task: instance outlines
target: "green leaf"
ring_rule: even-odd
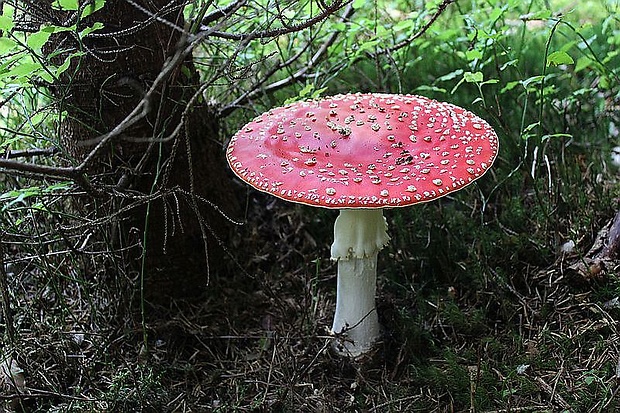
[[[79,1],[77,0],[56,0],[52,3],[52,7],[59,10],[78,10],[79,8]]]
[[[14,76],[18,78],[34,75],[37,71],[41,69],[42,67],[40,63],[30,62],[24,62],[17,64],[8,72],[8,76]]]
[[[446,89],[435,86],[423,85],[421,85],[415,89],[415,92],[429,92],[442,93],[446,93],[447,91]]]
[[[523,15],[519,16],[519,19],[524,21],[539,20],[546,20],[550,18],[552,14],[550,10],[544,9],[546,10],[542,10]]]
[[[9,58],[5,58],[4,62],[0,63],[0,73],[7,73],[10,69],[12,67],[23,58],[24,58],[23,53],[18,53],[20,54],[16,54]]]
[[[347,29],[347,25],[343,22],[337,22],[333,23],[332,29],[335,31],[343,31]]]
[[[488,17],[488,21],[496,21],[501,15],[504,14],[506,8],[504,7],[494,7]]]
[[[513,59],[511,60],[510,60],[501,65],[499,69],[500,71],[504,71],[506,68],[511,67],[517,67],[518,61],[518,59]]]
[[[547,60],[546,64],[548,68],[550,65],[557,66],[567,64],[573,64],[574,62],[571,56],[567,53],[563,51],[556,51],[551,53],[547,56]]]
[[[577,61],[574,70],[575,72],[579,72],[594,65],[594,61],[590,58],[586,56],[582,56],[577,59]]]
[[[103,23],[99,22],[97,22],[91,26],[86,28],[80,32],[80,37],[84,37],[95,31],[102,29],[104,27]]]
[[[81,56],[85,54],[84,52],[76,52],[67,57],[65,60],[59,67],[55,69],[55,74],[54,72],[55,77],[58,77],[69,68],[72,59],[75,57]]]
[[[50,194],[56,191],[62,191],[70,188],[71,184],[70,182],[62,182],[44,187],[31,187],[13,190],[0,194],[0,202],[6,203],[2,207],[1,211],[5,211],[15,204],[20,203],[27,205],[26,200],[29,198],[35,198],[46,194]],[[31,206],[38,208],[35,203]]]
[[[545,76],[539,75],[535,76],[533,76],[529,78],[522,81],[521,82],[525,88],[527,88],[531,85],[540,83],[544,77]]]
[[[5,54],[16,46],[16,42],[13,40],[9,38],[4,37],[0,37],[0,54]]]
[[[75,31],[76,29],[76,25],[68,26],[49,25],[45,25],[41,30],[42,31],[52,33],[56,33],[68,31]]]
[[[0,146],[7,147],[11,146],[15,144],[19,144],[22,138],[20,137],[7,138],[5,137],[0,137]]]
[[[300,91],[298,95],[299,95],[300,98],[304,98],[310,95],[314,89],[314,85],[311,83],[307,83]]]
[[[313,99],[317,99],[321,97],[322,93],[326,91],[329,88],[325,87],[323,88],[316,89],[312,92],[311,96]]]
[[[4,15],[0,15],[0,30],[2,30],[6,32],[8,32],[12,30],[14,26],[14,22],[12,17]]]
[[[474,49],[473,49],[465,52],[465,55],[468,61],[472,61],[476,59],[481,59],[483,56],[482,52],[478,50]]]
[[[41,70],[36,73],[41,79],[50,84],[54,83],[55,79],[56,80],[53,75],[49,72],[45,70]]]
[[[396,32],[399,31],[408,30],[412,29],[415,25],[415,20],[411,19],[405,19],[407,20],[402,20],[396,24],[392,27],[392,30]]]
[[[504,94],[503,93],[511,90],[521,83],[520,81],[513,81],[506,83],[506,85],[500,90],[500,94]]]
[[[357,51],[360,52],[373,49],[381,42],[380,40],[376,38],[371,40],[361,43]]]
[[[533,133],[534,129],[538,127],[541,124],[537,122],[527,125],[521,134],[521,139],[526,140],[533,136],[535,136],[535,133]]]
[[[458,69],[445,75],[441,76],[436,79],[437,82],[448,81],[456,78],[462,75],[463,74],[463,70],[462,69]]]
[[[42,191],[36,187],[32,187],[23,189],[15,190],[0,194],[0,202],[8,202],[2,207],[2,211],[6,211],[8,209],[12,206],[18,203],[23,203],[27,198],[40,195]]]
[[[464,80],[469,83],[479,83],[483,81],[484,77],[482,72],[465,72],[463,75]]]
[[[37,32],[33,33],[28,36],[27,41],[27,45],[31,48],[36,51],[40,50],[43,46],[48,40],[52,33],[50,31],[40,30]]]
[[[89,16],[95,12],[99,10],[104,7],[105,3],[105,0],[95,0],[85,7],[82,14],[82,18]]]
[[[542,136],[541,139],[543,141],[554,138],[570,138],[574,137],[570,134],[564,133],[557,133],[553,134],[547,134]]]
[[[183,65],[179,68],[181,69],[181,73],[186,77],[184,78],[191,79],[192,77],[192,72],[190,68],[186,65]]]
[[[38,112],[31,116],[29,120],[30,122],[33,126],[37,126],[47,119],[50,115],[49,111],[47,111],[43,110],[43,111]]]
[[[599,87],[604,90],[608,90],[610,87],[611,83],[609,77],[606,75],[604,75],[599,78]]]

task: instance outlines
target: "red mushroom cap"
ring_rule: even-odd
[[[330,208],[374,208],[403,206],[432,200],[462,188],[482,176],[491,165],[498,152],[499,142],[497,136],[488,123],[469,111],[454,105],[414,95],[368,94],[347,94],[315,100],[298,102],[270,110],[254,119],[232,137],[227,152],[227,159],[235,174],[257,189],[290,201]]]

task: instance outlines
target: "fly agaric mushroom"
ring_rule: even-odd
[[[227,150],[227,159],[234,173],[253,187],[285,200],[319,207],[339,209],[341,213],[335,221],[331,258],[338,262],[337,299],[332,332],[338,337],[334,347],[339,354],[357,357],[369,351],[381,335],[375,304],[377,255],[389,240],[382,208],[399,207],[430,201],[460,189],[482,176],[489,168],[497,155],[499,143],[496,134],[484,120],[461,107],[413,95],[373,94],[346,94],[315,100],[298,102],[270,110],[254,119],[233,136]]]

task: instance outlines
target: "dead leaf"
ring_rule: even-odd
[[[14,390],[20,393],[25,392],[26,388],[24,371],[12,357],[6,357],[0,360],[0,388],[8,390]]]

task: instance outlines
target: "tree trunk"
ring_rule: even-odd
[[[72,52],[79,50],[85,53],[82,57],[74,57],[70,68],[53,87],[53,92],[68,116],[60,127],[64,148],[77,164],[90,154],[103,135],[118,127],[141,102],[148,108],[147,115],[112,139],[91,165],[89,175],[94,188],[104,188],[104,196],[93,203],[108,205],[97,213],[109,216],[131,205],[119,220],[109,221],[115,229],[119,248],[133,243],[139,245],[133,256],[134,268],[141,271],[146,263],[145,297],[160,304],[171,297],[178,298],[199,294],[207,286],[208,268],[215,270],[222,262],[215,236],[224,241],[230,227],[208,200],[225,212],[234,214],[237,204],[227,180],[222,147],[218,139],[218,122],[214,108],[198,97],[199,79],[190,56],[181,60],[151,95],[149,91],[171,57],[179,50],[184,26],[181,1],[159,0],[142,1],[108,0],[104,7],[80,23],[85,27],[94,22],[102,22],[105,27],[79,42],[70,32],[61,32],[48,42],[45,52],[58,65]],[[70,19],[71,13],[54,10],[53,15],[57,20]],[[205,247],[210,259],[205,260]]]

